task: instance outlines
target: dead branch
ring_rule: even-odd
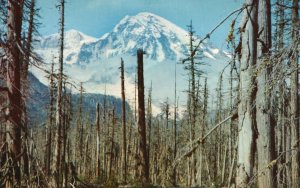
[[[234,115],[230,115],[222,121],[213,127],[204,137],[200,137],[191,142],[193,143],[187,145],[187,146],[185,147],[190,149],[182,155],[180,156],[176,159],[175,160],[172,165],[172,168],[176,167],[179,163],[182,160],[186,157],[188,157],[202,144],[203,144],[207,137],[214,132],[217,128],[230,119],[231,119],[236,116]]]
[[[207,39],[210,38],[210,37],[215,31],[216,30],[228,19],[233,15],[237,13],[240,14],[245,8],[249,6],[250,5],[244,5],[244,6],[240,8],[235,10],[232,12],[227,16],[208,33],[206,34],[204,38],[200,40],[196,47],[194,49],[191,54],[191,56],[195,56],[196,53],[201,44]],[[183,63],[188,60],[189,59],[185,59],[184,58]]]

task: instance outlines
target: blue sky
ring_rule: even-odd
[[[101,36],[106,32],[110,32],[113,28],[121,19],[127,15],[135,15],[140,12],[151,12],[167,19],[179,26],[185,29],[192,19],[193,23],[197,35],[203,36],[207,33],[228,14],[234,10],[242,6],[243,0],[67,0],[66,9],[66,30],[71,29],[76,29],[86,34],[97,38]],[[58,30],[58,11],[55,7],[59,0],[37,0],[38,7],[41,9],[40,12],[42,26],[39,31],[42,35],[46,35],[56,33]],[[230,22],[226,22],[221,28],[217,30],[211,38],[211,42],[216,46],[220,48],[225,48],[226,45],[225,41],[229,28]]]

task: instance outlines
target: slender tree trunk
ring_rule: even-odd
[[[27,37],[25,57],[22,65],[21,78],[22,82],[22,87],[23,99],[21,102],[21,108],[23,111],[22,117],[22,121],[24,126],[24,133],[25,131],[24,138],[24,142],[23,146],[24,146],[23,150],[24,156],[23,154],[24,170],[25,175],[29,178],[29,158],[27,149],[28,145],[28,121],[27,114],[26,99],[28,92],[28,70],[29,62],[31,54],[31,49],[33,33],[34,24],[35,8],[35,0],[31,0],[30,5],[30,10],[28,32]]]
[[[226,161],[228,149],[228,147],[227,149],[228,145],[225,145],[224,153],[223,158],[222,170],[221,177],[221,185],[225,184],[224,183],[225,177],[225,175]]]
[[[124,76],[124,62],[122,58],[121,60],[121,87],[122,105],[122,118],[123,136],[123,179],[126,184],[127,180],[127,153],[126,148],[127,150],[126,133],[126,117],[125,100],[125,93]]]
[[[75,140],[75,145],[77,145],[78,149],[75,153],[76,153],[76,160],[78,156],[78,166],[77,164],[79,174],[81,174],[82,173],[83,155],[84,142],[83,139],[83,109],[82,111],[83,105],[83,84],[81,81],[80,86],[80,95],[78,101],[77,119],[76,135]]]
[[[47,124],[47,131],[46,150],[46,171],[47,175],[50,175],[51,171],[51,163],[52,145],[52,127],[54,122],[53,118],[54,110],[54,76],[53,78],[54,72],[54,63],[52,63],[51,68],[51,72],[49,77],[50,81],[49,87],[50,93],[49,113],[49,121]]]
[[[130,116],[130,122],[131,122],[129,126],[129,133],[128,137],[127,152],[128,156],[127,161],[128,159],[128,164],[131,165],[132,163],[133,155],[133,151],[132,153],[133,149],[132,144],[133,143],[132,136],[133,133],[132,132],[133,122],[134,124],[133,120],[133,116]],[[130,170],[128,168],[128,173],[131,174],[132,174]]]
[[[279,92],[278,101],[278,110],[277,131],[277,156],[279,156],[285,149],[285,140],[286,136],[285,134],[286,130],[285,123],[285,106],[284,91],[285,79],[283,79],[279,81],[278,92]],[[281,6],[277,5],[276,8],[278,20],[277,21],[277,25],[276,46],[277,53],[283,50],[284,44],[284,30],[285,26],[284,13],[284,8]],[[286,172],[285,174],[287,167],[283,169],[283,166],[285,162],[285,155],[283,155],[281,159],[279,159],[277,166],[278,171],[277,176],[277,185],[278,187],[282,187],[287,184]],[[279,60],[280,62],[280,66],[279,75],[283,75],[283,67],[285,66],[283,61]],[[278,0],[276,1],[280,4],[284,4],[284,0]]]
[[[221,168],[222,163],[222,159],[223,153],[222,155],[223,150],[223,146],[222,145],[224,141],[223,137],[224,133],[223,135],[224,132],[221,126],[220,125],[217,135],[217,143],[218,141],[217,148],[217,169],[216,175],[215,177],[216,181],[219,176],[222,176],[222,166]],[[223,105],[222,85],[223,79],[223,71],[220,75],[219,80],[219,85],[217,91],[218,95],[217,104],[217,122],[221,122],[222,121]],[[222,181],[221,181],[222,183],[224,182]]]
[[[175,65],[175,71],[174,78],[175,76],[174,91],[174,154],[173,158],[175,161],[177,154],[177,71],[176,62]],[[173,170],[173,186],[176,186],[177,182],[177,170],[176,165]]]
[[[145,113],[144,88],[143,57],[144,51],[140,49],[137,52],[137,60],[138,68],[137,72],[138,80],[138,122],[139,142],[139,152],[141,167],[141,180],[143,184],[143,185],[147,185],[149,181],[149,159],[147,153],[146,133],[145,118]]]
[[[190,58],[189,56],[190,62],[190,67],[189,67],[191,79],[191,89],[189,95],[190,95],[190,99],[191,105],[190,104],[191,109],[191,113],[190,132],[190,139],[191,141],[194,140],[195,136],[196,116],[196,88],[195,73],[196,75],[195,67],[195,63],[193,51],[194,51],[194,33],[193,29],[192,22],[191,23],[188,27],[189,31],[189,44]],[[196,176],[197,172],[195,166],[196,168],[196,158],[193,153],[191,157],[191,166],[192,168],[190,170],[190,186],[194,185],[195,184]]]
[[[97,134],[96,139],[96,161],[97,159],[96,175],[98,177],[100,177],[101,171],[101,165],[100,148],[101,147],[100,140],[100,107],[99,103],[97,103],[96,108],[96,130]]]
[[[203,107],[202,112],[203,110],[202,117],[201,130],[200,134],[202,138],[203,137],[205,133],[205,131],[207,127],[207,113],[208,93],[207,82],[207,78],[205,78],[204,89],[204,94]],[[204,163],[204,147],[202,144],[199,149],[199,153],[200,157],[199,158],[200,165],[199,172],[200,173],[199,178],[200,178],[199,181],[201,187],[203,183],[203,182],[202,178],[204,174],[203,175]]]
[[[152,156],[150,152],[151,152],[151,146],[152,130],[152,81],[151,84],[148,95],[147,113],[147,118],[148,134],[148,150],[147,150],[149,161],[150,161]],[[149,171],[151,172],[151,167],[149,164]],[[151,175],[151,174],[150,172],[150,176],[149,174],[151,180],[153,179]]]
[[[65,188],[68,180],[67,173],[68,168],[67,170],[67,149],[68,133],[68,129],[70,125],[71,107],[71,95],[67,94],[66,83],[66,81],[64,81],[64,85],[63,102],[63,116],[62,121],[63,119],[62,130],[62,148],[61,167],[61,171],[63,178],[63,185]]]
[[[286,156],[285,154],[286,160],[286,175],[287,183],[287,187],[292,187],[292,173],[291,175],[292,170],[291,170],[292,168],[291,163],[290,159],[291,161],[292,156],[291,152],[286,152]],[[288,151],[290,150],[292,146],[291,145],[291,127],[292,126],[288,125],[286,127],[286,138],[285,142],[286,146],[285,150]],[[287,114],[290,114],[290,110],[289,109]]]
[[[232,175],[232,171],[234,167],[232,167],[234,162],[234,159],[233,154],[235,150],[233,147],[234,139],[235,136],[233,132],[233,121],[231,118],[230,122],[229,133],[229,157],[230,169],[228,178],[228,182],[227,186],[230,187],[231,183]],[[230,75],[229,82],[230,86],[229,101],[229,107],[231,113],[233,110],[233,80],[234,82],[233,76],[233,72],[235,60],[235,57],[233,57],[232,61],[230,64]]]
[[[60,4],[59,7],[61,16],[60,19],[60,39],[59,60],[59,69],[57,91],[56,112],[56,123],[55,121],[56,127],[56,138],[55,142],[56,146],[54,156],[53,173],[55,177],[55,182],[57,187],[61,187],[61,177],[60,179],[61,173],[61,156],[62,142],[61,138],[62,120],[62,100],[63,80],[63,72],[64,42],[64,14],[65,2],[64,0],[60,0]]]
[[[115,117],[115,111],[113,108],[112,113],[112,129],[111,144],[110,153],[109,168],[109,174],[108,179],[112,178],[112,171],[114,159],[115,154],[114,150],[115,146],[114,147],[115,140],[114,142],[115,132],[115,123],[116,125],[115,120],[116,122]]]

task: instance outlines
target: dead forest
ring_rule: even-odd
[[[126,87],[124,75],[126,60],[120,59],[119,78],[121,82],[121,113],[117,113],[115,107],[107,100],[94,102],[95,113],[88,118],[89,110],[83,107],[83,100],[86,96],[83,83],[74,84],[64,72],[64,55],[65,7],[73,1],[57,0],[58,30],[60,35],[58,61],[50,70],[44,70],[48,75],[50,96],[48,100],[47,118],[42,125],[32,125],[28,119],[28,101],[31,84],[28,80],[30,66],[39,66],[46,62],[35,52],[34,43],[38,36],[39,24],[39,10],[44,8],[36,6],[36,0],[0,0],[0,187],[153,187],[219,187],[300,188],[300,184],[299,69],[300,26],[299,15],[299,0],[245,0],[243,6],[227,15],[199,40],[195,37],[196,33],[191,22],[187,28],[189,54],[178,63],[185,64],[188,89],[186,93],[187,103],[183,112],[179,114],[178,97],[176,87],[176,71],[174,83],[174,98],[169,98],[161,104],[161,114],[154,115],[152,109],[152,89],[144,86],[144,52],[142,48],[136,52],[136,81],[134,102],[127,108]],[[208,85],[206,76],[202,69],[202,52],[199,46],[207,39],[214,37],[214,32],[229,19],[231,23],[228,27],[227,45],[232,59],[219,75],[218,85]],[[79,97],[75,106],[72,102],[72,87],[78,89]],[[201,22],[201,18],[194,18],[192,22]],[[216,91],[212,94],[209,89]],[[231,76],[226,77],[225,72]]]

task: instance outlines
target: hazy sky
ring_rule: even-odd
[[[243,0],[67,0],[66,7],[66,30],[71,29],[75,29],[81,31],[86,34],[97,38],[101,36],[106,32],[110,32],[113,28],[121,19],[127,15],[135,15],[140,12],[150,12],[156,14],[165,18],[185,29],[192,19],[193,23],[197,35],[203,36],[207,33],[228,14],[234,10],[242,6]],[[46,35],[58,32],[58,10],[54,7],[58,4],[58,0],[37,0],[40,11],[42,27],[39,30],[42,35]],[[219,48],[225,48],[225,39],[228,33],[230,22],[226,22],[211,38],[212,43]]]

